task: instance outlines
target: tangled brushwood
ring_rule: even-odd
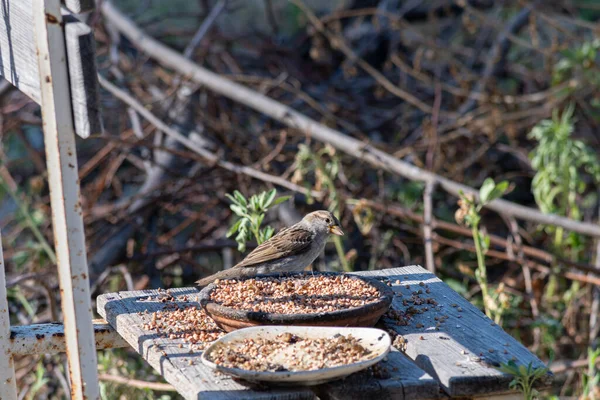
[[[600,147],[600,73],[598,33],[600,9],[594,1],[467,0],[403,1],[386,0],[286,1],[232,1],[208,19],[214,1],[169,2],[103,1],[87,22],[94,28],[106,134],[78,141],[79,175],[93,298],[99,293],[146,288],[192,286],[195,280],[233,265],[258,242],[314,209],[328,209],[338,216],[347,235],[329,246],[314,265],[317,270],[367,270],[421,263],[492,317],[509,333],[533,351],[564,379],[553,395],[593,398],[598,381],[597,354],[600,327],[599,188],[600,167],[595,150]],[[14,89],[0,88],[1,114],[0,214],[8,280],[10,312],[17,324],[59,321],[59,300],[39,106]],[[69,391],[61,355],[16,358],[18,386],[30,398],[62,398]],[[100,353],[101,374],[154,381],[154,372],[124,351]],[[256,207],[230,209],[233,199],[239,204],[272,191],[293,198],[274,207],[267,194]],[[128,398],[140,398],[148,393],[116,383],[103,383],[104,391]],[[480,198],[490,189],[488,177],[502,189],[501,197],[487,203]],[[536,371],[524,371],[514,385],[533,396],[528,380]],[[183,320],[198,311],[180,310]],[[226,233],[241,220],[245,227]],[[477,224],[464,225],[468,214]],[[404,314],[397,322],[410,323]]]

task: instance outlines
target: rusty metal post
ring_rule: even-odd
[[[16,400],[17,396],[16,383],[14,367],[14,358],[11,350],[10,335],[10,322],[8,306],[4,263],[0,233],[0,399],[5,400]]]
[[[78,400],[99,398],[99,391],[96,350],[92,322],[92,313],[84,231],[80,194],[71,101],[69,90],[68,69],[60,4],[60,0],[34,0],[33,6],[35,37],[37,49],[41,91],[43,126],[49,181],[54,237],[57,259],[71,389],[71,398]]]

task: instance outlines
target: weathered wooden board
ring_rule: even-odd
[[[159,339],[140,327],[150,319],[150,315],[138,315],[146,310],[150,313],[163,308],[165,304],[157,302],[137,301],[141,298],[156,297],[158,291],[140,291],[100,295],[97,300],[98,311],[124,338],[186,398],[195,398],[209,394],[215,398],[267,398],[271,399],[290,398],[314,398],[313,392],[304,388],[285,391],[273,391],[268,394],[253,391],[222,376],[218,378],[207,368],[200,364],[199,353],[189,354],[187,348],[179,349],[179,341]],[[352,375],[344,380],[331,383],[314,388],[321,399],[339,399],[348,398],[348,393],[360,393],[361,398],[372,398],[384,395],[389,398],[400,399],[412,399],[435,398],[439,393],[439,386],[433,378],[417,367],[404,354],[394,350],[386,360],[379,365],[390,373],[389,377],[375,378],[367,371]],[[196,288],[171,289],[173,296],[181,296],[198,293]],[[193,360],[193,366],[189,366],[189,360]],[[167,358],[162,352],[166,352]]]
[[[370,372],[364,371],[351,375],[343,380],[336,381],[321,385],[314,389],[320,400],[376,399],[382,400],[387,399],[434,399],[440,397],[440,388],[436,380],[419,368],[402,353],[393,348],[386,361],[380,363],[379,367],[383,368],[390,376],[378,378],[374,378]]]
[[[62,2],[67,9],[73,13],[77,14],[93,10],[95,8],[95,4],[94,0],[63,0]]]
[[[519,365],[532,362],[534,366],[543,366],[542,362],[476,308],[433,275],[421,267],[412,266],[385,270],[358,273],[389,279],[398,296],[394,300],[392,309],[404,314],[410,306],[420,310],[427,307],[428,311],[413,315],[406,325],[398,325],[395,319],[382,318],[379,327],[397,332],[405,341],[404,353],[394,350],[381,366],[390,374],[388,378],[376,378],[366,371],[351,376],[343,380],[322,385],[313,389],[320,399],[374,398],[379,399],[425,399],[439,397],[440,386],[449,396],[469,398],[510,395],[508,384],[512,378],[499,372],[494,366],[514,358]],[[147,309],[150,313],[162,309],[163,303],[140,301],[137,299],[157,296],[158,291],[138,291],[100,295],[97,300],[99,313],[156,369],[186,398],[197,398],[210,394],[211,398],[270,398],[312,398],[312,392],[306,389],[285,391],[257,392],[231,380],[216,376],[201,364],[194,362],[191,367],[186,361],[197,358],[201,353],[188,354],[187,350],[177,348],[177,341],[161,339],[143,330],[144,315],[137,315]],[[409,302],[413,292],[420,291],[421,300],[433,299],[436,304],[415,305]],[[196,288],[172,289],[172,295],[188,295],[198,293]],[[439,321],[439,331],[435,329]],[[440,316],[446,321],[440,322]]]
[[[33,7],[32,0],[2,0],[0,4],[0,75],[10,82],[37,103],[41,104],[40,81],[35,36],[33,25]],[[93,35],[89,27],[70,15],[65,21],[66,48],[68,56],[71,93],[75,131],[78,135],[85,138],[92,134],[102,132],[102,127],[98,94],[99,93],[96,75],[95,48]]]
[[[68,60],[69,76],[73,111],[75,132],[81,137],[85,138],[92,134],[98,134],[103,132],[103,125],[101,116],[99,88],[96,65],[95,39],[90,27],[78,20],[71,14],[63,13],[66,49]]]
[[[420,310],[429,309],[425,312],[414,314],[406,326],[398,325],[396,320],[383,318],[383,324],[400,334],[406,340],[404,353],[421,368],[436,379],[449,396],[474,396],[506,393],[512,377],[502,373],[494,367],[513,359],[518,364],[528,365],[531,361],[534,367],[541,367],[545,365],[526,348],[490,320],[487,316],[431,273],[419,266],[410,266],[402,268],[368,272],[364,275],[384,277],[392,280],[394,292],[403,294],[394,298],[392,308],[405,313],[410,306]],[[420,289],[423,293],[418,295],[422,300],[432,298],[438,305],[427,304],[415,305],[408,300]],[[549,385],[552,377],[549,373],[545,385]]]
[[[64,324],[60,323],[45,323],[20,326],[12,326],[10,332],[10,342],[12,354],[17,355],[46,354],[66,353],[65,334]],[[96,350],[125,347],[129,346],[115,330],[104,320],[93,320]]]
[[[305,388],[281,389],[273,389],[266,391],[253,390],[248,386],[243,385],[224,375],[216,375],[208,368],[202,364],[200,358],[201,352],[190,353],[186,344],[182,349],[177,346],[184,341],[164,339],[142,328],[143,324],[150,321],[151,315],[137,314],[146,310],[150,313],[164,309],[164,304],[157,301],[137,301],[148,296],[157,297],[158,291],[133,291],[100,295],[97,299],[97,305],[98,311],[123,338],[154,368],[186,399],[198,399],[202,398],[220,400],[254,399],[277,400],[314,399],[314,393],[310,390]],[[199,292],[194,288],[171,289],[172,296],[194,295]]]

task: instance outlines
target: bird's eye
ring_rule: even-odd
[[[331,222],[332,222],[330,218],[326,218],[326,222],[327,224],[331,224]]]

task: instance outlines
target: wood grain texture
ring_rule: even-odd
[[[437,380],[449,396],[476,396],[506,393],[512,377],[502,373],[495,367],[512,359],[518,364],[528,365],[531,361],[535,367],[544,367],[543,363],[525,347],[504,331],[474,306],[431,273],[419,266],[410,266],[402,268],[367,272],[367,275],[387,278],[392,281],[394,290],[403,296],[397,295],[392,304],[393,309],[406,312],[409,307],[423,311],[428,307],[428,311],[414,314],[406,326],[398,325],[396,321],[383,317],[381,323],[401,335],[406,341],[405,354],[415,362],[418,366]],[[438,305],[427,304],[417,305],[410,302],[411,296],[419,290],[423,291],[418,296],[422,299],[433,299]],[[550,373],[541,385],[545,387],[550,385],[552,377]],[[395,284],[398,279],[401,283]]]
[[[386,361],[379,364],[391,375],[384,379],[375,378],[369,371],[360,372],[340,381],[332,382],[313,388],[320,399],[426,399],[440,397],[440,389],[452,397],[475,398],[494,396],[516,396],[507,389],[512,377],[502,374],[493,366],[515,357],[517,363],[543,366],[542,362],[462,297],[432,274],[419,266],[356,273],[390,280],[397,295],[391,305],[394,310],[404,314],[410,306],[420,310],[428,306],[428,311],[414,315],[406,326],[397,325],[395,320],[383,317],[378,327],[397,332],[406,342],[405,353],[393,350]],[[162,303],[136,301],[140,297],[157,296],[157,290],[104,294],[97,298],[98,312],[158,371],[187,398],[196,398],[208,395],[212,398],[265,398],[269,399],[292,398],[312,398],[312,392],[306,389],[264,393],[252,391],[247,387],[228,379],[223,379],[219,382],[209,369],[198,363],[200,353],[189,354],[176,346],[176,341],[162,339],[143,330],[144,316],[136,314],[147,309],[150,313],[162,309]],[[418,289],[424,292],[419,295],[422,299],[433,298],[437,304],[415,305],[409,302],[405,306],[402,300],[409,300]],[[172,295],[187,295],[199,293],[196,288],[172,289]],[[435,329],[440,317],[449,317]],[[197,360],[192,367],[185,361],[190,359]],[[166,358],[162,353],[163,349],[167,354]],[[545,380],[546,387],[551,383]]]
[[[139,301],[140,298],[154,297],[158,295],[157,290],[114,293],[101,295],[97,299],[98,311],[121,336],[186,399],[201,399],[230,400],[243,399],[288,400],[315,399],[314,393],[307,388],[273,389],[266,391],[254,390],[250,387],[237,382],[224,375],[216,375],[200,361],[201,352],[190,353],[187,344],[182,349],[177,346],[184,341],[163,338],[142,328],[143,324],[150,321],[151,315],[137,314],[146,310],[150,313],[156,311],[163,310],[164,304],[157,301]],[[171,289],[172,296],[190,295],[194,296],[199,292],[194,288]]]
[[[71,12],[77,14],[89,11],[91,11],[95,8],[95,4],[94,0],[63,0],[62,2],[67,9]]]
[[[393,348],[386,360],[377,365],[389,373],[389,377],[376,378],[368,371],[364,371],[351,375],[343,380],[327,383],[314,388],[320,400],[374,399],[381,400],[388,399],[403,400],[416,399],[434,399],[440,397],[440,388],[436,380],[419,368],[402,353]]]
[[[11,352],[15,355],[49,354],[66,353],[65,332],[63,323],[44,323],[10,327],[10,338]],[[94,320],[93,325],[96,349],[105,349],[127,347],[128,345],[116,331],[104,320]]]
[[[77,19],[72,15],[63,15],[65,23],[65,39],[69,70],[69,75],[75,132],[82,138],[86,138],[94,134],[101,134],[103,130],[100,105],[99,85],[97,76],[95,42],[94,36],[90,27]]]
[[[40,80],[33,24],[33,7],[32,0],[0,0],[0,75],[10,82],[37,103],[41,104]],[[93,34],[90,29],[71,15],[65,19],[66,44],[69,63],[69,70],[74,123],[77,135],[85,138],[91,133],[101,133],[102,126],[100,118]]]

